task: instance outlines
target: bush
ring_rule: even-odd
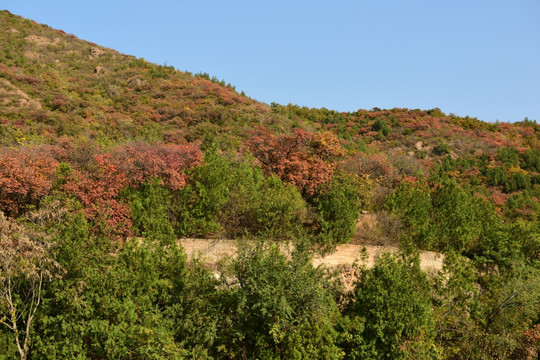
[[[166,187],[162,186],[160,179],[155,179],[154,181],[148,182],[142,185],[137,189],[130,188],[127,192],[126,196],[130,204],[131,216],[135,234],[151,240],[158,240],[165,244],[170,244],[175,240],[174,231],[168,216],[172,197],[171,193]]]
[[[403,217],[415,244],[422,249],[433,250],[447,250],[452,249],[458,252],[469,251],[483,241],[489,229],[495,229],[498,225],[498,219],[494,207],[490,204],[466,191],[454,181],[449,179],[442,179],[440,183],[430,188],[425,180],[419,179],[413,182],[406,180],[401,182],[394,192],[387,197],[386,207],[393,213]]]
[[[50,192],[53,186],[56,168],[59,163],[52,155],[49,148],[35,149],[18,148],[20,149],[10,150],[0,152],[0,210],[13,215],[20,213],[29,206],[34,206],[38,205],[40,200]]]
[[[349,359],[435,359],[439,357],[436,350],[434,324],[430,301],[429,285],[426,276],[419,268],[419,258],[411,263],[407,261],[399,260],[386,254],[380,258],[372,269],[362,271],[360,279],[355,285],[351,300],[343,311],[346,316],[341,337],[343,347]]]
[[[185,186],[187,178],[185,171],[190,168],[199,164],[202,158],[202,153],[197,144],[170,145],[158,144],[135,143],[115,148],[110,155],[110,163],[126,175],[131,185],[136,186],[154,178],[161,178],[168,187],[172,190],[177,190]]]
[[[450,148],[448,144],[444,142],[440,142],[435,148],[436,153],[439,155],[444,155],[449,153],[450,152]]]
[[[373,130],[378,132],[377,137],[383,138],[387,136],[391,131],[392,130],[388,123],[386,121],[379,118],[376,118],[372,127]]]
[[[523,153],[522,158],[523,159],[522,164],[521,163],[522,168],[532,171],[540,172],[540,151],[532,148]]]
[[[504,186],[508,181],[508,176],[506,173],[505,169],[502,167],[495,167],[493,168],[487,168],[483,171],[485,176],[486,176],[489,185],[498,186]]]
[[[429,249],[435,246],[435,239],[431,231],[430,219],[433,209],[431,193],[426,180],[422,178],[417,179],[413,178],[409,179],[404,178],[390,195],[386,199],[385,206],[391,213],[402,216],[405,221],[405,225],[408,227],[418,246],[423,249]]]
[[[499,148],[497,151],[498,159],[505,164],[511,166],[516,166],[519,164],[520,156],[519,152],[514,148],[512,147],[502,147],[504,148]]]
[[[315,135],[299,129],[295,129],[292,135],[274,135],[265,128],[260,127],[251,133],[248,145],[253,154],[259,161],[266,175],[274,174],[284,181],[296,185],[305,195],[312,195],[318,186],[330,180],[334,166],[326,161],[341,154],[341,149],[338,141],[327,135]]]
[[[338,309],[329,290],[330,285],[322,270],[313,268],[310,257],[303,253],[293,253],[290,259],[281,253],[277,245],[267,247],[260,246],[240,249],[238,256],[227,276],[238,280],[239,285],[225,294],[222,301],[220,317],[225,320],[220,322],[222,332],[214,351],[220,355],[215,358],[284,359],[340,359],[342,354],[336,344],[337,336],[334,326],[339,316]]]
[[[175,192],[173,201],[174,225],[177,235],[182,236],[204,236],[220,230],[221,226],[218,221],[218,216],[229,199],[229,188],[232,183],[232,164],[220,155],[215,147],[211,146],[205,154],[202,164],[192,170],[190,174],[190,180],[184,189]]]
[[[331,182],[320,187],[317,194],[310,199],[315,211],[316,231],[317,240],[323,245],[331,248],[337,245],[349,242],[355,232],[360,210],[368,206],[371,198],[372,183],[365,178],[357,175],[342,171],[335,173]]]
[[[176,193],[174,201],[175,227],[177,234],[181,236],[207,236],[223,230],[227,236],[233,237],[247,234],[268,236],[272,238],[284,238],[294,236],[303,225],[306,212],[306,205],[298,189],[290,184],[285,184],[278,178],[274,176],[265,177],[261,169],[246,159],[233,161],[226,159],[211,148],[206,154],[203,164],[191,171],[189,185]]]
[[[531,185],[531,179],[530,175],[522,172],[517,172],[512,174],[504,185],[503,189],[505,193],[510,193],[518,190],[522,190],[529,189]]]
[[[284,183],[275,176],[264,177],[261,169],[248,163],[234,164],[233,178],[230,189],[230,197],[224,208],[221,218],[221,222],[229,235],[235,236],[245,233],[256,235],[264,235],[274,238],[281,238],[294,237],[305,221],[306,211],[306,204],[297,188],[289,184]]]

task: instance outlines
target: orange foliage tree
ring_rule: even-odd
[[[259,127],[250,134],[248,147],[261,164],[263,169],[266,174],[274,173],[284,181],[291,183],[298,187],[304,194],[313,195],[317,187],[331,179],[334,167],[330,160],[342,154],[342,150],[337,139],[330,133],[313,134],[300,129],[295,129],[291,135],[274,135],[267,128]]]

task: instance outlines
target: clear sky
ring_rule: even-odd
[[[185,0],[155,1],[1,0],[0,7],[16,14],[73,34],[83,39],[160,64],[172,65],[178,69],[194,72],[205,72],[231,83],[251,97],[267,103],[274,102],[347,111],[361,109],[401,107],[427,109],[439,107],[446,113],[471,116],[488,121],[521,121],[525,117],[540,122],[540,0],[435,0],[413,1],[398,0],[344,1],[285,1]]]

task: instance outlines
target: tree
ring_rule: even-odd
[[[525,266],[521,265],[512,270],[508,274],[496,277],[492,276],[488,284],[488,288],[484,295],[482,317],[479,321],[483,331],[480,339],[482,359],[503,359],[512,358],[526,346],[523,334],[540,320],[540,277],[540,269],[532,266]]]
[[[434,341],[433,315],[431,310],[429,289],[426,276],[419,268],[419,258],[407,259],[398,259],[386,253],[377,262],[373,268],[362,270],[360,278],[355,287],[349,302],[345,307],[344,314],[348,318],[345,324],[342,337],[347,359],[436,359],[438,351]]]
[[[30,346],[34,339],[33,328],[37,312],[42,302],[45,285],[59,273],[60,266],[50,255],[52,244],[45,234],[29,230],[5,218],[4,214],[0,211],[0,323],[7,327],[13,334],[19,356],[23,360],[28,357]]]
[[[318,187],[317,193],[310,200],[314,206],[316,215],[316,230],[318,239],[323,246],[332,247],[339,244],[347,243],[351,239],[355,232],[360,212],[363,208],[367,207],[371,197],[372,182],[364,177],[342,171],[336,171],[331,181]]]
[[[259,127],[251,133],[248,146],[255,157],[259,160],[266,175],[273,173],[286,182],[292,183],[300,189],[303,194],[312,195],[319,185],[330,180],[333,170],[333,165],[326,161],[339,156],[343,153],[338,142],[328,135],[313,135],[305,131],[296,128],[292,135],[275,135],[265,128]]]
[[[402,216],[405,220],[406,224],[409,228],[409,234],[411,234],[420,248],[425,249],[430,249],[436,246],[431,230],[430,218],[433,212],[431,192],[427,182],[424,178],[403,178],[395,190],[386,199],[386,207],[393,213]]]
[[[128,358],[177,359],[182,358],[183,350],[174,338],[172,321],[165,313],[170,305],[171,293],[175,281],[181,282],[185,276],[185,256],[181,248],[174,245],[162,246],[159,242],[145,239],[133,239],[123,243],[112,243],[106,239],[98,239],[91,235],[86,237],[85,242],[73,246],[69,234],[64,234],[66,243],[62,258],[70,272],[65,278],[52,284],[39,324],[39,340],[33,350],[37,357],[54,359],[63,358],[90,358],[95,359]],[[84,266],[78,267],[68,255],[74,254],[74,261],[84,261]],[[81,259],[78,252],[82,246],[87,254]],[[73,219],[78,224],[79,218]]]
[[[232,181],[230,185],[229,198],[224,205],[220,220],[229,235],[236,236],[248,233],[258,236],[263,236],[271,238],[286,238],[295,237],[297,230],[304,224],[306,212],[306,204],[298,189],[289,183],[285,183],[274,175],[265,177],[260,168],[248,162],[232,164]]]
[[[174,230],[168,215],[170,210],[170,204],[172,201],[172,195],[169,189],[160,184],[160,179],[154,179],[154,181],[142,184],[137,189],[131,188],[126,191],[126,196],[130,203],[131,217],[135,233],[139,236],[154,240],[158,240],[165,244],[170,244],[175,240]]]
[[[454,252],[448,252],[445,257],[442,271],[437,274],[433,283],[433,301],[434,315],[436,322],[436,339],[443,349],[443,359],[456,359],[473,358],[479,346],[478,341],[481,336],[481,329],[475,318],[480,305],[479,298],[480,294],[473,262]]]
[[[237,284],[230,286],[222,296],[222,309],[224,318],[221,322],[222,327],[215,351],[217,357],[232,359],[339,359],[343,355],[335,343],[337,334],[333,327],[339,315],[330,287],[321,270],[312,267],[310,257],[303,253],[293,253],[291,259],[280,253],[279,246],[264,246],[242,248],[230,271],[225,274],[227,278],[237,279]]]
[[[204,236],[221,229],[221,225],[218,221],[218,217],[224,205],[229,200],[229,194],[232,183],[232,175],[235,164],[233,164],[219,154],[216,146],[211,144],[204,155],[203,162],[190,171],[188,183],[183,189],[176,191],[173,199],[174,225],[177,234],[181,236]]]

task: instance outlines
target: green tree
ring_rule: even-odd
[[[500,161],[510,166],[516,166],[518,165],[520,160],[520,155],[518,150],[512,147],[507,147],[502,147],[498,149],[497,150],[497,154]]]
[[[423,177],[413,182],[406,180],[402,181],[394,191],[386,198],[385,206],[393,213],[403,217],[410,233],[415,240],[418,246],[423,249],[432,249],[436,247],[436,239],[433,235],[430,221],[433,211],[431,192],[427,182]]]
[[[343,311],[348,320],[343,325],[342,345],[346,352],[346,359],[433,359],[438,358],[438,350],[434,340],[435,335],[434,328],[433,314],[431,309],[429,285],[425,274],[420,270],[418,257],[411,259],[398,259],[386,253],[377,262],[373,268],[362,270],[360,278],[357,282],[350,300]]]
[[[478,286],[476,273],[473,262],[455,252],[448,252],[445,257],[442,271],[435,276],[432,286],[434,315],[436,326],[436,340],[442,348],[442,359],[460,359],[475,358],[478,351],[482,332],[476,317],[478,316],[480,304],[480,290]]]
[[[229,189],[232,179],[232,165],[222,156],[218,152],[216,146],[209,146],[204,156],[203,163],[191,171],[190,181],[185,188],[175,193],[173,209],[176,218],[174,226],[178,236],[205,236],[213,232],[219,231],[222,228],[218,221],[218,216],[224,205],[229,200]]]
[[[137,235],[154,240],[160,240],[165,244],[170,243],[175,240],[174,229],[169,219],[170,209],[170,205],[172,201],[172,194],[166,187],[162,185],[159,179],[154,180],[143,184],[137,189],[128,189],[125,195],[130,203],[132,222]]]
[[[216,357],[236,359],[341,359],[341,352],[335,344],[337,334],[333,327],[340,314],[332,297],[330,286],[321,269],[312,268],[310,256],[303,252],[293,252],[290,260],[282,254],[278,246],[259,246],[242,248],[232,266],[231,271],[226,276],[237,281],[224,295],[223,303],[224,319],[221,323],[225,326],[220,333],[219,344],[216,348]]]
[[[261,169],[247,162],[236,164],[233,174],[233,180],[231,185],[229,201],[225,204],[221,218],[221,222],[229,235],[236,236],[247,233],[258,236],[263,235],[269,238],[288,238],[295,237],[305,221],[306,211],[306,204],[298,189],[291,184],[285,183],[280,179],[273,175],[265,177]]]
[[[483,300],[483,311],[479,320],[482,330],[480,359],[499,359],[520,358],[524,345],[524,334],[526,330],[531,328],[540,321],[540,275],[540,271],[537,267],[527,266],[517,266],[514,270],[500,276],[488,276],[488,285]]]
[[[369,206],[371,196],[372,186],[371,182],[366,179],[354,174],[343,171],[337,171],[330,182],[321,186],[315,196],[309,200],[313,204],[315,212],[315,223],[317,227],[317,240],[324,246],[332,248],[336,245],[346,243],[351,239],[355,232],[358,219],[361,210]]]
[[[172,246],[161,248],[154,241],[133,239],[124,245],[118,243],[114,248],[89,236],[86,242],[76,244],[70,243],[73,234],[66,233],[63,237],[66,241],[62,258],[70,272],[66,277],[55,282],[51,286],[38,327],[40,336],[32,352],[39,358],[141,358],[168,359],[179,358],[182,354],[182,350],[174,340],[171,322],[164,314],[161,305],[167,299],[171,284],[170,276],[182,274],[179,270],[185,268],[185,258],[181,251]],[[68,255],[73,251],[75,262],[78,257],[76,249],[82,247],[86,253],[82,267],[72,263]]]
[[[521,167],[530,171],[533,171],[540,172],[540,150],[532,148],[523,153],[522,156],[523,161],[522,159]]]

